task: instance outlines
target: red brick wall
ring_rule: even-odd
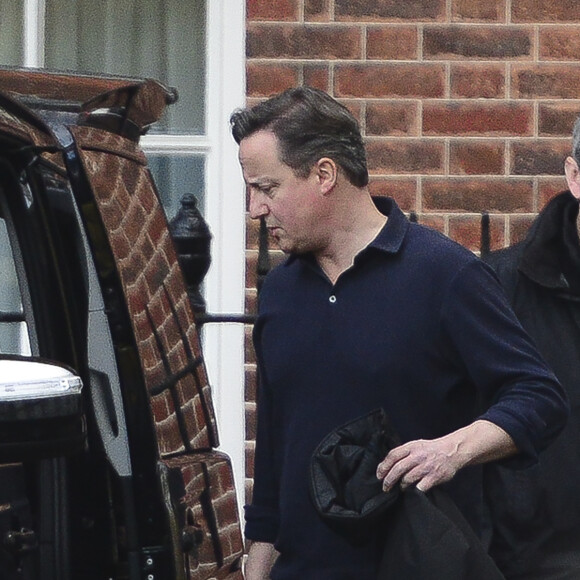
[[[349,107],[358,118],[367,142],[372,194],[393,196],[404,210],[417,212],[419,221],[432,226],[475,251],[479,249],[481,211],[491,212],[491,248],[502,247],[520,239],[533,217],[551,196],[564,188],[563,163],[569,149],[571,128],[580,108],[580,1],[566,0],[247,0],[247,96],[250,104],[293,85],[308,84],[325,90]],[[247,406],[248,490],[251,486],[253,446],[255,431],[255,369],[253,352],[248,344],[247,363]],[[248,221],[248,311],[255,309],[256,225]]]

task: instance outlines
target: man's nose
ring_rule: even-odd
[[[249,210],[250,217],[253,219],[257,219],[268,214],[268,208],[263,195],[251,189],[250,191]]]

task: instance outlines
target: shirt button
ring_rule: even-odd
[[[335,295],[331,295],[329,298],[329,302],[334,304],[336,301],[337,300]]]

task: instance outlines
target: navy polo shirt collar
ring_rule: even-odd
[[[409,221],[396,203],[392,198],[384,197],[374,197],[373,201],[380,212],[389,218],[379,233],[375,238],[361,253],[371,248],[387,253],[395,254],[399,251],[402,245],[409,226]],[[291,254],[285,264],[287,267],[291,264],[298,258],[309,263],[316,263],[311,254],[299,255]]]
[[[382,229],[373,241],[367,246],[389,253],[397,253],[401,247],[409,226],[409,221],[393,199],[384,197],[382,198],[372,198],[377,208],[382,214],[387,216],[388,220]]]

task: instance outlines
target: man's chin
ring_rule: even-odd
[[[284,237],[274,232],[270,233],[271,238],[275,244],[278,248],[280,250],[285,253],[291,253],[291,249],[289,247],[288,241],[284,239]]]
[[[272,239],[280,251],[281,251],[285,254],[303,254],[308,253],[309,250],[284,236],[276,235],[271,235]]]
[[[281,250],[284,254],[288,254],[292,253],[292,249],[279,240],[275,240],[276,245],[277,245],[279,250]]]
[[[280,251],[281,251],[285,254],[297,253],[295,248],[290,244],[286,242],[282,239],[276,238],[274,238],[275,243]]]

